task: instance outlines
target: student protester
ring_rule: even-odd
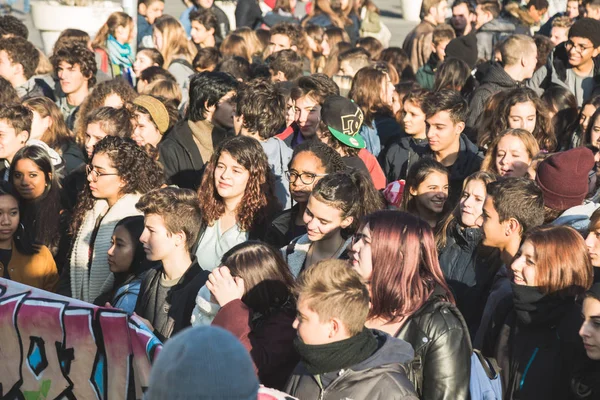
[[[506,399],[525,398],[568,399],[576,369],[585,358],[581,339],[577,333],[581,325],[581,307],[576,301],[576,297],[581,295],[592,285],[592,268],[583,238],[572,228],[560,226],[536,228],[527,233],[522,244],[511,265],[511,283],[513,304],[505,310],[500,309],[496,311],[482,349],[483,354],[495,358],[501,368],[503,394]]]
[[[10,165],[15,155],[25,144],[29,139],[32,124],[33,114],[30,109],[20,104],[7,104],[0,108],[0,131],[2,134],[2,146],[0,146],[0,180],[8,181]]]
[[[61,215],[63,210],[58,176],[51,159],[47,152],[41,146],[31,145],[22,148],[16,153],[12,161],[8,181],[16,191],[19,202],[20,222],[23,229],[21,233],[29,242],[46,246],[51,252],[53,256],[57,256],[59,244],[65,228],[65,218]]]
[[[116,12],[111,14],[106,22],[99,30],[92,43],[92,47],[100,58],[100,63],[98,69],[112,78],[117,77],[122,77],[132,85],[134,80],[133,71],[133,65],[135,58],[130,42],[134,40],[134,26],[133,19],[127,14],[123,12]]]
[[[96,81],[97,66],[93,52],[82,45],[75,45],[62,48],[53,54],[51,61],[61,89],[65,96],[59,97],[57,104],[61,110],[68,128],[72,130],[74,126],[76,116],[80,106],[89,94]]]
[[[432,159],[426,158],[422,158],[413,164],[410,169],[407,176],[402,197],[401,209],[419,217],[425,221],[434,229],[443,217],[447,208],[445,206],[448,197],[449,183],[448,185],[449,175],[448,170],[440,163]]]
[[[42,79],[35,78],[35,72],[39,61],[40,55],[38,49],[32,44],[25,39],[18,37],[10,37],[12,38],[0,39],[0,76],[8,80],[15,89],[20,98],[23,99],[40,96],[46,96],[54,101],[54,95],[50,86]]]
[[[421,10],[422,18],[420,24],[415,27],[412,31],[407,34],[402,47],[410,59],[410,64],[415,72],[419,70],[422,66],[426,64],[432,52],[432,40],[433,32],[436,26],[445,22],[448,5],[447,0],[428,0],[423,3]]]
[[[555,18],[552,22],[551,26],[550,39],[552,43],[556,46],[568,40],[568,35],[570,28],[574,22],[571,18],[567,16],[562,16],[564,17]]]
[[[485,105],[491,96],[500,91],[507,91],[519,87],[525,79],[531,78],[535,70],[537,59],[537,52],[534,40],[530,37],[523,35],[511,35],[501,44],[500,49],[502,60],[502,64],[495,63],[491,65],[483,77],[480,85],[474,92],[469,103],[469,116],[467,120],[467,126],[471,127],[475,127],[478,118],[483,111]]]
[[[348,171],[339,172],[325,176],[316,183],[307,203],[303,218],[308,233],[298,237],[281,249],[294,277],[298,277],[302,271],[321,260],[332,258],[347,258],[347,252],[352,236],[355,232],[360,220],[370,213],[383,208],[383,203],[380,195],[375,189],[369,178],[359,171],[352,169]]]
[[[333,27],[340,29],[349,37],[348,42],[354,45],[358,40],[359,36],[360,23],[359,18],[353,10],[353,4],[350,2],[346,3],[338,2],[333,2],[330,0],[318,0],[313,6],[302,22],[303,27],[310,25],[319,25],[326,29]],[[327,56],[324,51],[323,55]]]
[[[411,361],[414,353],[406,341],[397,339],[380,331],[368,329],[364,327],[369,311],[369,293],[358,273],[349,269],[346,263],[338,260],[326,260],[318,263],[301,275],[297,284],[298,302],[298,315],[294,324],[298,331],[298,337],[295,342],[301,361],[287,384],[286,392],[304,399],[313,398],[361,398],[418,399],[406,374],[404,366]]]
[[[477,52],[477,58],[484,61],[494,61],[494,50],[497,44],[503,39],[516,33],[527,34],[527,30],[519,26],[519,30],[513,22],[501,16],[501,7],[499,2],[495,0],[477,0],[476,11],[477,18],[475,28],[476,32]]]
[[[232,76],[219,72],[203,72],[192,77],[190,84],[190,91],[191,95],[187,113],[187,119],[181,121],[174,126],[168,137],[160,143],[159,150],[161,162],[164,167],[165,175],[168,183],[184,188],[197,189],[201,181],[205,163],[209,161],[215,149],[225,139],[234,134],[228,130],[233,127],[233,106],[230,102],[239,84]]]
[[[144,322],[162,342],[191,325],[191,316],[194,308],[196,294],[207,281],[208,273],[202,269],[193,254],[192,249],[197,240],[202,223],[202,217],[197,195],[191,190],[172,187],[166,187],[160,189],[152,190],[139,199],[135,207],[144,214],[144,229],[140,237],[148,260],[158,263],[158,267],[150,269],[143,278],[135,308],[135,315],[142,318]]]
[[[282,209],[275,196],[274,179],[268,163],[267,157],[258,141],[247,136],[236,136],[222,142],[215,151],[206,167],[198,193],[200,200],[203,223],[195,253],[203,269],[211,271],[218,266],[223,255],[232,247],[249,239],[263,239],[270,220]]]
[[[566,88],[559,86],[553,86],[545,91],[541,98],[546,104],[554,131],[557,137],[557,150],[562,151],[567,150],[571,148],[571,144],[574,140],[574,136],[578,127],[578,111],[577,101],[574,95]]]
[[[444,23],[438,25],[434,28],[431,45],[432,47],[432,51],[430,56],[426,63],[417,71],[416,76],[417,83],[425,89],[432,90],[434,85],[435,75],[438,68],[444,61],[446,57],[445,52],[445,48],[451,40],[455,38],[455,33],[453,29],[450,25]]]
[[[266,232],[264,241],[279,248],[285,246],[295,238],[307,233],[306,226],[303,219],[309,197],[316,183],[323,177],[329,174],[343,171],[347,168],[340,155],[331,147],[320,141],[312,140],[298,145],[295,149],[285,174],[289,184],[289,189],[294,205],[289,209],[284,210],[274,218]]]
[[[141,286],[142,279],[145,273],[154,265],[147,259],[143,245],[139,240],[144,229],[144,216],[128,216],[116,223],[111,240],[111,246],[108,250],[108,260],[109,268],[114,277],[114,284],[112,289],[96,298],[93,303],[100,306],[111,305],[109,306],[126,311],[129,315],[133,314]]]
[[[539,154],[539,147],[533,135],[526,130],[525,129],[509,129],[501,133],[494,141],[491,145],[481,165],[481,171],[487,172],[504,177],[528,177],[528,170],[533,160]]]
[[[473,31],[476,22],[477,16],[474,4],[467,0],[458,0],[452,3],[452,16],[450,23],[454,29],[457,37],[467,36]]]
[[[386,185],[385,176],[377,160],[366,148],[365,140],[360,134],[360,130],[363,125],[363,117],[362,112],[355,103],[348,99],[340,96],[329,96],[324,101],[321,111],[321,121],[318,135],[319,139],[329,145],[339,153],[344,163],[349,167],[355,168],[370,177],[376,189],[381,191]]]
[[[503,264],[494,278],[489,293],[481,300],[485,305],[474,342],[475,348],[481,348],[489,326],[499,304],[511,296],[510,282],[508,276],[508,269],[519,250],[522,240],[529,230],[544,224],[544,202],[542,190],[532,180],[525,178],[507,178],[487,184],[487,194],[482,213],[483,217],[482,228],[484,237],[482,245],[498,249],[500,259]]]
[[[555,48],[546,66],[537,70],[528,85],[539,91],[545,90],[554,83],[566,87],[576,96],[579,106],[593,96],[595,90],[599,84],[596,78],[600,72],[600,62],[598,58],[600,43],[600,21],[590,18],[582,18],[574,23],[571,27],[568,36],[569,40]]]
[[[468,330],[460,313],[455,307],[453,297],[445,281],[438,262],[433,233],[426,222],[405,212],[395,211],[380,211],[366,217],[354,238],[350,254],[352,266],[367,284],[371,300],[366,326],[372,329],[377,329],[411,344],[415,352],[415,362],[420,366],[420,372],[409,376],[420,398],[433,399],[467,399],[469,395],[469,385],[471,348]]]
[[[99,296],[113,288],[114,278],[109,268],[107,252],[111,245],[111,239],[116,223],[125,217],[140,214],[134,206],[144,193],[160,186],[163,182],[162,172],[158,164],[140,147],[130,140],[117,137],[107,136],[95,145],[90,163],[87,167],[87,182],[74,210],[69,231],[73,238],[68,268],[64,269],[61,278],[61,292],[82,301],[91,302]]]
[[[591,398],[597,397],[600,393],[600,355],[598,350],[600,343],[600,334],[598,324],[598,319],[600,316],[600,284],[596,283],[586,293],[583,303],[582,314],[584,320],[579,331],[588,358],[576,373],[575,381],[572,386],[572,390],[578,399]]]
[[[138,48],[144,47],[151,48],[153,43],[152,37],[153,33],[153,27],[155,20],[163,15],[165,4],[163,0],[138,0],[137,25],[136,24],[137,35],[137,39],[136,43]]]
[[[388,182],[406,178],[411,165],[424,154],[428,146],[426,116],[422,106],[430,92],[423,89],[416,89],[409,92],[402,101],[402,115],[403,131],[406,135],[396,137],[389,142],[384,148],[379,157],[379,161],[384,171]]]
[[[218,19],[214,13],[209,9],[200,9],[198,10],[193,10],[189,15],[191,26],[190,36],[193,42],[200,48],[218,47],[223,39],[219,35]]]
[[[303,71],[302,69],[303,65],[302,58],[294,51],[289,49],[279,51],[272,54],[265,60],[265,62],[269,69],[271,76],[271,80],[274,82],[281,82],[294,81],[303,76]]]
[[[294,281],[287,265],[278,250],[258,241],[248,241],[232,248],[223,257],[220,267],[216,268],[209,276],[205,286],[209,291],[220,307],[211,325],[222,327],[235,335],[251,354],[261,384],[278,389],[283,388],[299,360],[293,344],[297,334],[292,325],[296,315],[295,301],[292,292]]]
[[[33,113],[33,116],[29,140],[40,140],[45,143],[52,149],[58,153],[64,161],[65,165],[65,174],[68,174],[85,163],[86,158],[81,149],[76,143],[67,127],[59,108],[53,101],[46,97],[35,97],[23,101],[23,105],[30,109]]]
[[[216,15],[218,22],[218,32],[215,33],[220,37],[225,38],[230,32],[230,25],[229,18],[221,8],[214,4],[214,0],[195,0],[191,1],[192,5],[180,15],[180,22],[184,28],[187,35],[190,35],[191,29],[190,15],[193,10],[209,10]]]
[[[162,55],[159,51],[154,48],[140,48],[137,52],[135,60],[133,64],[133,71],[135,76],[139,79],[143,71],[148,68],[153,66],[162,68],[164,64],[164,59]],[[160,4],[160,0],[156,1]]]
[[[237,106],[235,111],[234,124],[236,134],[252,137],[259,142],[267,157],[269,167],[275,178],[275,192],[280,203],[285,210],[291,207],[291,199],[288,185],[283,177],[292,156],[292,150],[281,140],[274,135],[285,125],[285,105],[284,98],[277,90],[274,85],[267,81],[255,80],[239,88],[236,98]]]
[[[1,181],[0,186],[0,210],[3,228],[0,234],[0,273],[3,278],[51,292],[55,291],[58,283],[59,277],[55,262],[49,249],[44,245],[31,242],[29,236],[23,234],[23,225],[20,225],[20,217],[18,196],[7,182]]]
[[[134,120],[133,126],[134,126],[131,137],[139,146],[144,147],[148,145],[156,149],[167,133],[175,124],[179,117],[177,108],[173,103],[153,96],[145,95],[141,95],[135,99],[129,108]]]
[[[212,47],[208,47],[204,48],[200,48],[194,58],[193,63],[194,70],[197,72],[210,72],[214,71],[217,66],[221,63],[222,59],[221,54],[218,48]]]
[[[590,217],[590,222],[588,226],[588,232],[587,236],[585,240],[589,255],[593,266],[594,278],[594,283],[600,283],[600,210],[596,209]]]

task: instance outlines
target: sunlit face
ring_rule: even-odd
[[[350,258],[352,268],[358,272],[365,282],[370,282],[373,270],[371,245],[372,241],[371,231],[369,225],[367,224],[358,232],[356,233],[351,247]]]
[[[67,95],[79,92],[83,90],[88,91],[88,80],[90,79],[85,77],[82,72],[79,64],[72,65],[64,61],[61,61],[58,66],[57,70],[57,74],[62,91]]]
[[[422,109],[414,104],[412,101],[406,101],[403,108],[404,112],[403,119],[404,129],[406,134],[422,139],[426,137],[427,126],[426,123],[426,116]]]
[[[0,242],[11,241],[18,227],[20,215],[19,214],[18,200],[11,195],[0,195]]]
[[[584,321],[579,331],[579,335],[581,336],[588,357],[593,360],[600,360],[600,301],[593,297],[589,296],[584,299],[582,311]]]
[[[512,263],[511,268],[513,276],[513,282],[518,285],[529,286],[536,286],[536,256],[534,247],[530,240],[526,240],[521,246]]]
[[[579,2],[577,1],[568,1],[567,4],[566,14],[569,18],[573,19],[578,17],[579,15]]]
[[[400,95],[396,90],[393,92],[393,96],[392,111],[394,115],[397,115],[401,110],[402,112],[403,107],[400,96]]]
[[[448,40],[444,40],[442,41],[436,45],[434,45],[434,51],[442,62],[445,60],[445,50],[447,46],[450,41]]]
[[[446,17],[448,9],[448,2],[444,0],[437,5],[438,6],[433,8],[432,13],[434,16],[437,23],[440,24],[445,22]]]
[[[329,321],[325,322],[321,322],[318,314],[309,308],[307,300],[300,294],[297,304],[297,316],[293,323],[293,328],[296,329],[299,337],[306,345],[318,345],[327,344],[333,342],[331,338],[331,324]]]
[[[199,0],[198,2],[201,8],[207,9],[211,8],[214,2],[214,0]]]
[[[386,72],[385,77],[385,78],[382,82],[381,99],[383,103],[387,105],[391,108],[393,104],[393,95],[395,91],[394,85],[393,84],[388,74]]]
[[[531,133],[534,131],[536,123],[536,117],[537,113],[535,105],[532,101],[528,101],[523,103],[518,103],[511,107],[509,112],[508,121],[509,128],[518,128],[526,130]]]
[[[592,127],[590,135],[590,144],[591,144],[595,146],[599,146],[600,144],[600,118],[596,118]]]
[[[89,159],[91,159],[95,145],[102,139],[107,136],[107,133],[103,131],[102,126],[98,123],[91,123],[87,126],[84,139],[84,143],[87,154]]]
[[[498,143],[496,153],[495,166],[497,171],[500,176],[509,177],[524,177],[527,173],[532,160],[527,150],[525,145],[520,138],[512,135],[505,135]]]
[[[272,50],[272,54],[278,52],[282,50],[291,49],[295,49],[295,46],[292,46],[290,38],[286,35],[280,34],[271,35],[269,44]]]
[[[11,163],[15,153],[23,147],[28,139],[28,131],[17,132],[9,121],[4,119],[0,119],[0,159],[4,159]]]
[[[147,143],[154,147],[157,147],[162,138],[162,136],[160,132],[156,126],[151,120],[149,115],[137,112],[135,114],[134,127],[135,125],[131,138],[140,146],[145,146]]]
[[[163,14],[165,5],[163,1],[158,0],[150,4],[146,9],[146,14],[145,16],[147,20],[150,25],[153,25],[157,18],[161,17]]]
[[[352,223],[352,217],[345,218],[341,210],[333,206],[320,201],[311,195],[308,201],[307,207],[303,216],[303,220],[307,228],[308,239],[312,242],[327,239],[339,233],[340,230],[348,226]]]
[[[528,12],[528,13],[530,17],[531,17],[535,24],[539,24],[547,10],[547,8],[539,10],[537,9],[533,6],[529,7]]]
[[[289,186],[291,195],[294,201],[298,203],[307,203],[314,186],[322,177],[321,175],[325,174],[326,170],[320,159],[311,152],[304,151],[295,155],[291,162],[289,170],[290,173],[303,176],[305,181],[313,180],[312,184],[305,184],[299,176],[294,182],[290,182]]]
[[[118,172],[107,154],[103,153],[94,154],[91,164],[93,171],[87,175],[87,179],[92,196],[97,199],[104,199],[111,205],[116,203],[121,196],[121,189],[125,186],[125,182],[118,174]],[[96,181],[94,182],[94,175],[98,175]]]
[[[142,244],[148,260],[153,261],[159,261],[169,258],[176,249],[176,242],[175,237],[167,228],[162,216],[155,214],[148,214],[144,216],[144,223],[145,227],[139,239]]]
[[[555,46],[568,40],[568,33],[569,29],[564,27],[552,27],[551,32],[550,40]]]
[[[443,151],[453,147],[456,147],[460,139],[460,134],[464,128],[464,122],[455,123],[452,120],[448,111],[440,111],[426,120],[429,126],[426,134],[431,151],[438,152]]]
[[[128,43],[131,41],[133,30],[133,24],[127,24],[129,25],[122,26],[118,26],[115,30],[115,38],[119,43],[124,44]]]
[[[484,236],[483,243],[485,246],[497,248],[504,248],[508,237],[505,235],[506,227],[506,221],[501,222],[498,214],[494,206],[492,197],[488,195],[485,200],[482,212],[483,221],[482,228]]]
[[[12,172],[13,176],[13,185],[23,199],[29,200],[33,200],[38,198],[44,194],[47,185],[46,176],[39,166],[33,161],[22,157],[16,164]]]
[[[331,52],[331,48],[328,41],[328,37],[327,35],[323,35],[323,39],[321,43],[321,51],[322,55],[326,57],[329,56],[330,52]]]
[[[295,108],[295,103],[291,97],[287,100],[286,107],[286,127],[290,126],[295,120],[296,115]]]
[[[437,215],[442,212],[448,196],[448,190],[449,186],[448,181],[448,175],[435,171],[431,171],[427,176],[425,180],[419,184],[417,188],[410,188],[410,194],[416,199],[417,209],[426,210]]]
[[[471,179],[465,186],[459,204],[461,216],[461,221],[463,226],[471,228],[480,227],[483,221],[482,212],[486,196],[486,187],[483,181],[476,179]]]
[[[592,265],[595,267],[600,267],[600,226],[594,227],[590,226],[590,231],[585,241],[587,249],[591,259]]]
[[[133,67],[134,73],[136,77],[140,77],[141,73],[146,69],[154,65],[154,64],[150,57],[148,57],[143,51],[137,53],[135,61],[133,65]]]
[[[587,130],[591,118],[596,110],[596,107],[592,104],[586,104],[582,109],[579,122],[583,133]]]
[[[305,96],[298,98],[295,102],[295,110],[296,114],[295,117],[303,137],[307,139],[311,138],[315,135],[321,120],[321,105],[309,96]]]
[[[51,125],[52,124],[52,120],[50,116],[43,117],[36,111],[32,109],[33,116],[30,135],[30,139],[37,139],[37,140],[41,139]]]
[[[129,271],[135,255],[136,245],[130,234],[124,226],[120,225],[115,229],[111,238],[111,246],[108,251],[108,262],[109,268],[112,273],[125,273]]]
[[[191,28],[190,35],[194,43],[201,45],[210,37],[214,36],[214,28],[208,29],[208,31],[204,25],[197,21],[191,21]]]
[[[478,29],[486,23],[492,20],[493,18],[492,14],[491,13],[484,10],[481,5],[477,5],[476,8],[476,29]]]
[[[223,199],[227,200],[234,199],[238,201],[242,201],[250,175],[248,170],[240,164],[227,152],[222,152],[215,167],[214,178],[214,183],[218,193]]]
[[[158,50],[162,53],[164,51],[163,46],[164,45],[163,36],[161,32],[157,29],[153,29],[153,41],[156,48]]]
[[[590,39],[586,38],[578,37],[571,37],[569,41],[573,42],[573,46],[568,52],[568,58],[569,64],[573,67],[580,67],[585,65],[590,62],[591,62],[592,58],[598,55],[598,50],[594,46]]]

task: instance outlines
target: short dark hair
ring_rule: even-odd
[[[281,22],[276,24],[271,28],[270,33],[270,37],[277,34],[287,36],[290,40],[290,46],[302,47],[302,43],[301,43],[304,38],[304,31],[300,25],[287,22]]]
[[[325,74],[314,74],[309,76],[304,76],[299,79],[296,86],[292,89],[292,99],[296,100],[302,97],[307,96],[311,97],[321,105],[327,97],[333,95],[340,95],[339,88],[335,82]]]
[[[250,80],[252,74],[251,71],[251,66],[248,60],[244,58],[237,56],[227,57],[217,66],[216,71],[226,73],[243,82]]]
[[[150,66],[142,71],[138,80],[142,80],[148,83],[148,84],[159,80],[167,80],[176,81],[175,77],[167,70],[161,67],[157,66]]]
[[[199,8],[190,12],[189,17],[190,23],[194,21],[198,22],[206,28],[206,30],[214,29],[213,36],[220,36],[220,33],[218,21],[216,14],[210,9],[205,9]]]
[[[526,7],[529,9],[529,8],[533,6],[537,11],[547,10],[549,6],[549,4],[548,0],[529,0]]]
[[[303,60],[296,52],[290,49],[286,49],[272,54],[265,60],[270,70],[276,73],[281,72],[283,73],[288,81],[296,80],[303,75]]]
[[[21,64],[23,68],[23,72],[26,79],[31,78],[34,74],[39,62],[40,54],[37,48],[31,43],[22,37],[16,36],[0,39],[0,51],[4,51],[7,53],[8,57],[13,64]]]
[[[30,133],[33,116],[33,112],[27,107],[21,104],[3,104],[0,108],[0,120],[5,120],[14,128],[16,135],[23,131]]]
[[[500,11],[501,11],[499,2],[496,0],[477,0],[477,6],[481,6],[482,10],[486,12],[488,12],[494,17],[492,18],[496,18],[500,15]]]
[[[454,8],[460,5],[466,5],[470,14],[475,14],[476,12],[474,3],[470,0],[457,0],[452,4],[452,8]]]
[[[221,98],[231,91],[237,90],[239,83],[232,75],[222,72],[214,72],[204,72],[193,75],[190,80],[188,117],[190,121],[194,122],[206,119],[207,107],[216,106]]]
[[[242,86],[238,91],[236,114],[244,118],[243,126],[250,132],[258,134],[263,139],[267,139],[275,135],[281,128],[285,126],[286,117],[286,103],[284,97],[276,88],[272,83],[264,80],[256,80]]]
[[[144,213],[145,217],[149,214],[155,214],[161,216],[169,233],[174,233],[183,232],[186,236],[187,251],[191,251],[197,239],[202,223],[201,210],[197,193],[190,189],[185,189],[174,187],[165,187],[163,188],[155,189],[142,196],[136,205],[137,209]]]
[[[154,64],[158,64],[161,68],[164,64],[164,58],[162,54],[155,48],[146,48],[142,47],[137,49],[138,54],[143,52],[153,63]],[[157,0],[155,1],[159,1],[161,0]]]
[[[211,71],[215,69],[222,59],[220,51],[215,47],[208,47],[204,48],[200,48],[197,53],[193,60],[192,64],[194,69],[198,72],[206,71],[207,70]]]
[[[487,184],[487,196],[491,197],[495,209],[498,214],[500,223],[512,218],[516,219],[522,227],[521,236],[532,228],[542,225],[544,221],[544,208],[543,193],[533,180],[526,178],[506,178]]]
[[[448,89],[443,89],[439,91],[430,93],[425,99],[421,107],[426,115],[427,119],[442,111],[448,111],[452,120],[455,124],[459,122],[465,122],[468,111],[468,106],[466,101],[457,91]]]
[[[2,30],[4,35],[8,35],[21,37],[28,40],[29,31],[25,24],[17,18],[11,15],[5,15],[0,18],[0,30]]]
[[[96,82],[97,65],[94,53],[82,44],[78,43],[72,44],[74,45],[62,47],[55,52],[50,59],[54,69],[55,73],[57,73],[61,62],[67,63],[71,65],[79,65],[81,72],[86,79],[88,79],[88,85],[89,87],[93,86]]]

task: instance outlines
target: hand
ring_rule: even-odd
[[[133,315],[134,316],[138,319],[152,332],[154,332],[154,329],[152,325],[148,319],[143,318],[134,312]]]
[[[212,271],[206,283],[206,285],[221,307],[236,299],[241,299],[245,292],[245,287],[243,279],[236,277],[232,277],[228,268],[226,267],[219,267]]]

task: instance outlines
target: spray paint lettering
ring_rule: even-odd
[[[141,399],[148,382],[151,365],[162,347],[160,341],[135,318],[128,317],[123,311],[98,307],[0,278],[0,398],[18,398],[28,400],[72,399],[85,400]]]

